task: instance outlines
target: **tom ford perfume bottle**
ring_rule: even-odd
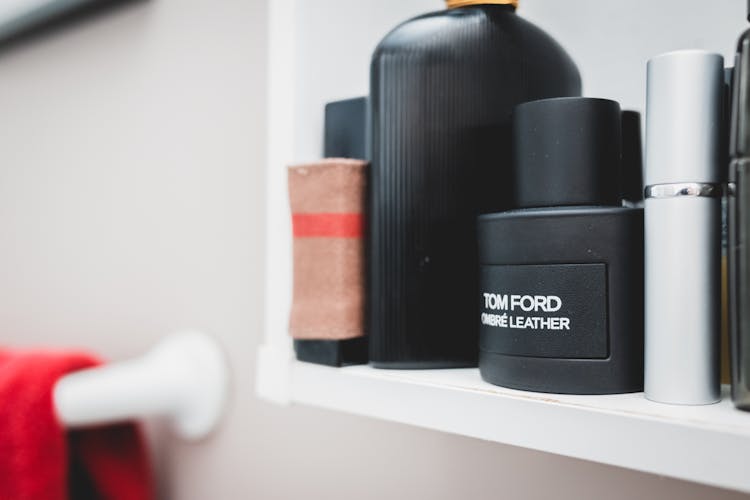
[[[479,295],[480,351],[479,365],[482,378],[494,384],[518,389],[556,393],[599,394],[642,391],[643,383],[643,209],[623,207],[621,153],[621,112],[618,102],[589,98],[561,98],[524,103],[515,108],[513,123],[515,190],[519,209],[480,216],[478,226],[479,256]]]

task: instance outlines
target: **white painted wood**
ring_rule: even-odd
[[[609,396],[576,396],[533,393],[496,387],[481,380],[477,369],[397,371],[358,366],[337,369],[298,362],[292,364],[291,398],[293,402],[391,421],[653,473],[724,488],[750,492],[750,471],[747,460],[750,443],[750,415],[734,409],[727,397],[717,405],[687,407],[664,405],[646,400],[641,393]]]
[[[291,255],[291,228],[288,201],[286,167],[291,163],[294,149],[295,99],[296,72],[295,61],[296,25],[296,0],[273,0],[269,2],[268,101],[266,188],[266,256],[264,338],[258,354],[256,391],[260,396],[278,403],[288,402],[289,364],[292,358],[291,342],[287,334],[288,315],[291,299],[292,274]]]
[[[260,398],[278,404],[284,405],[290,403],[291,377],[291,365],[293,361],[293,352],[288,340],[286,340],[286,345],[280,344],[276,345],[272,342],[266,342],[260,346],[257,356],[255,391]]]

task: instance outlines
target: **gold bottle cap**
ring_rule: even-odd
[[[517,8],[518,4],[518,0],[446,0],[447,6],[449,9],[468,6],[475,5],[511,5]]]

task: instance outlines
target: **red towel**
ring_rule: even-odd
[[[0,350],[0,500],[50,500],[81,499],[148,500],[153,499],[151,470],[140,429],[132,424],[115,425],[68,432],[58,422],[53,408],[52,391],[55,382],[64,374],[100,364],[100,360],[85,353],[40,351],[20,353]]]

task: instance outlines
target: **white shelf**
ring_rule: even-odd
[[[590,397],[535,394],[503,389],[482,382],[476,370],[384,371],[363,366],[335,369],[295,362],[286,328],[292,291],[291,236],[285,166],[319,157],[324,102],[367,93],[368,62],[377,41],[393,26],[419,12],[437,9],[434,0],[329,0],[321,3],[298,0],[274,0],[270,1],[269,80],[266,247],[265,336],[258,358],[256,388],[260,397],[280,404],[299,403],[634,469],[750,493],[750,415],[734,410],[728,400],[706,407],[671,407],[646,401],[640,394]],[[551,31],[575,53],[590,92],[618,99],[628,108],[643,109],[644,60],[667,47],[694,46],[696,29],[701,30],[704,49],[732,51],[735,38],[742,29],[742,10],[719,2],[667,32],[649,18],[639,17],[629,4],[573,0],[588,16],[584,24],[570,5],[551,1],[522,2],[522,15]],[[617,53],[616,64],[602,64],[600,47],[590,44],[592,33],[584,28],[597,25],[596,20],[613,26],[621,43],[610,50]],[[667,19],[680,2],[669,0],[654,15]],[[728,29],[726,19],[736,19],[737,27]],[[634,25],[643,36],[633,39]]]
[[[501,443],[742,491],[750,493],[750,414],[735,410],[726,396],[720,404],[697,407],[677,407],[650,402],[640,394],[604,396],[576,396],[541,394],[505,389],[483,382],[476,369],[397,371],[358,366],[337,369],[292,361],[288,366],[288,401]]]

